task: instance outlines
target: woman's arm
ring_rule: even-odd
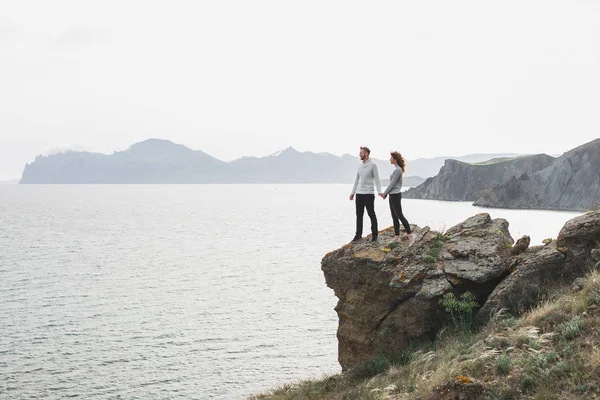
[[[393,173],[388,186],[384,192],[384,195],[388,195],[389,193],[395,186],[398,182],[402,174],[402,172],[401,168],[396,168]]]

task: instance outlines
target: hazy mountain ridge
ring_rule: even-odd
[[[155,139],[151,139],[146,141],[134,144],[129,149],[109,155],[85,152],[68,152],[47,156],[38,156],[32,164],[27,164],[20,183],[216,183],[220,181],[211,171],[218,168],[225,168],[228,164],[216,159],[201,151],[196,151],[169,141]]]
[[[499,184],[506,181],[512,177],[527,174],[531,175],[545,168],[553,163],[556,158],[543,154],[527,156],[512,158],[502,158],[484,163],[472,164],[451,159],[447,160],[437,176],[428,179],[422,184],[407,191],[404,196],[407,198],[445,200],[452,201],[474,201],[481,191],[495,184]]]
[[[528,209],[537,208],[580,211],[600,208],[600,138],[568,151],[560,156],[548,167],[534,174],[516,177],[482,191],[473,205],[491,207],[514,208],[523,208]]]
[[[557,157],[541,154],[528,156],[501,158],[471,164],[449,159],[445,161],[445,165],[435,177],[429,178],[422,184],[405,192],[404,197],[408,198],[459,201],[473,201],[476,206],[507,208],[569,210],[582,211],[600,208],[600,142],[600,138],[572,149]]]
[[[45,156],[39,155],[32,164],[27,164],[20,182],[24,184],[118,184],[209,183],[353,183],[359,160],[357,156],[348,155],[338,156],[326,153],[300,152],[290,147],[265,157],[243,157],[230,162],[221,161],[203,152],[167,140],[150,139],[133,145],[129,149],[108,155],[96,153],[73,151]],[[404,185],[415,187],[442,167],[445,158],[436,157],[432,159],[421,158],[413,161],[407,159],[407,171],[404,177]],[[394,167],[386,160],[373,158],[379,167],[381,180],[385,184]],[[465,160],[483,161],[507,155],[479,154],[460,157],[456,159]]]

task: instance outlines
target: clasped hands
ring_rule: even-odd
[[[385,200],[387,198],[387,194],[381,193],[377,194]],[[354,195],[350,195],[349,199],[352,201],[354,199]]]

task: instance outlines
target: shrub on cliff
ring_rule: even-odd
[[[470,292],[466,292],[462,294],[458,298],[451,292],[444,295],[440,301],[440,303],[444,308],[446,312],[450,314],[453,327],[456,330],[466,332],[471,331],[473,327],[473,321],[474,313],[478,306],[475,296]]]

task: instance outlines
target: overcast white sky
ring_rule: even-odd
[[[41,153],[70,148],[109,153],[150,137],[169,139],[228,161],[244,155],[263,156],[289,146],[302,150],[355,153],[359,145],[368,145],[379,158],[396,148],[408,158],[469,154],[479,152],[560,153],[600,136],[600,0],[406,1],[247,1],[127,1],[0,0],[0,179],[19,178],[25,163]]]

